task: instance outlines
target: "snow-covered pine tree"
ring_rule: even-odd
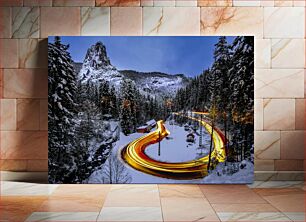
[[[65,45],[61,43],[60,37],[55,37],[54,43],[48,43],[48,84],[49,90],[48,99],[49,137],[49,179],[50,183],[55,183],[69,173],[64,167],[66,161],[71,161],[67,157],[72,147],[73,135],[73,117],[75,113],[76,104],[75,103],[76,79],[76,75],[73,68],[73,62],[68,51],[69,45]]]

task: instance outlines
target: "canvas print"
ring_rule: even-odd
[[[112,184],[141,183],[190,183],[203,184],[252,183],[254,165],[254,38],[250,36],[223,36],[139,37],[117,36],[101,37],[51,36],[48,40],[48,77],[49,161],[49,183]]]

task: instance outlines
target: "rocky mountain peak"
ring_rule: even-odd
[[[83,65],[90,67],[95,70],[106,68],[110,66],[111,66],[110,59],[108,58],[105,45],[100,41],[98,41],[98,42],[90,47],[87,51],[87,52]]]

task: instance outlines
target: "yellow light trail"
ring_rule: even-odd
[[[165,128],[162,120],[157,122],[157,128],[156,130],[141,137],[135,140],[130,143],[123,149],[121,154],[123,159],[128,164],[135,169],[148,174],[165,178],[181,180],[189,179],[202,178],[207,175],[207,166],[209,157],[208,155],[198,159],[190,161],[177,163],[173,163],[161,162],[153,159],[146,155],[144,151],[150,145],[158,142],[171,133]],[[220,131],[214,128],[213,134],[213,138],[214,148],[211,154],[211,158],[215,158],[219,162],[224,162],[225,160],[224,136]],[[212,127],[209,123],[204,120],[200,120],[196,118],[188,116],[191,119],[200,122],[211,135],[212,131]],[[193,112],[196,114],[203,114],[205,113]],[[178,113],[173,113],[176,115],[183,115]]]

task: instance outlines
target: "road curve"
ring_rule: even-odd
[[[179,180],[202,178],[207,175],[207,164],[209,159],[208,155],[198,159],[190,161],[184,162],[172,163],[162,162],[155,160],[151,158],[145,154],[145,149],[150,145],[159,142],[159,137],[161,140],[171,133],[164,127],[162,119],[157,122],[157,128],[156,130],[141,137],[133,141],[123,148],[121,152],[122,159],[128,164],[135,169],[145,173],[160,177]],[[211,157],[216,159],[220,162],[225,162],[225,154],[224,143],[225,139],[223,135],[219,130],[215,128],[213,134],[214,148],[212,152]],[[204,120],[200,120],[194,117],[187,116],[189,118],[195,120],[201,123],[211,135],[212,129],[211,125]],[[176,115],[183,115],[178,113],[173,113]]]

